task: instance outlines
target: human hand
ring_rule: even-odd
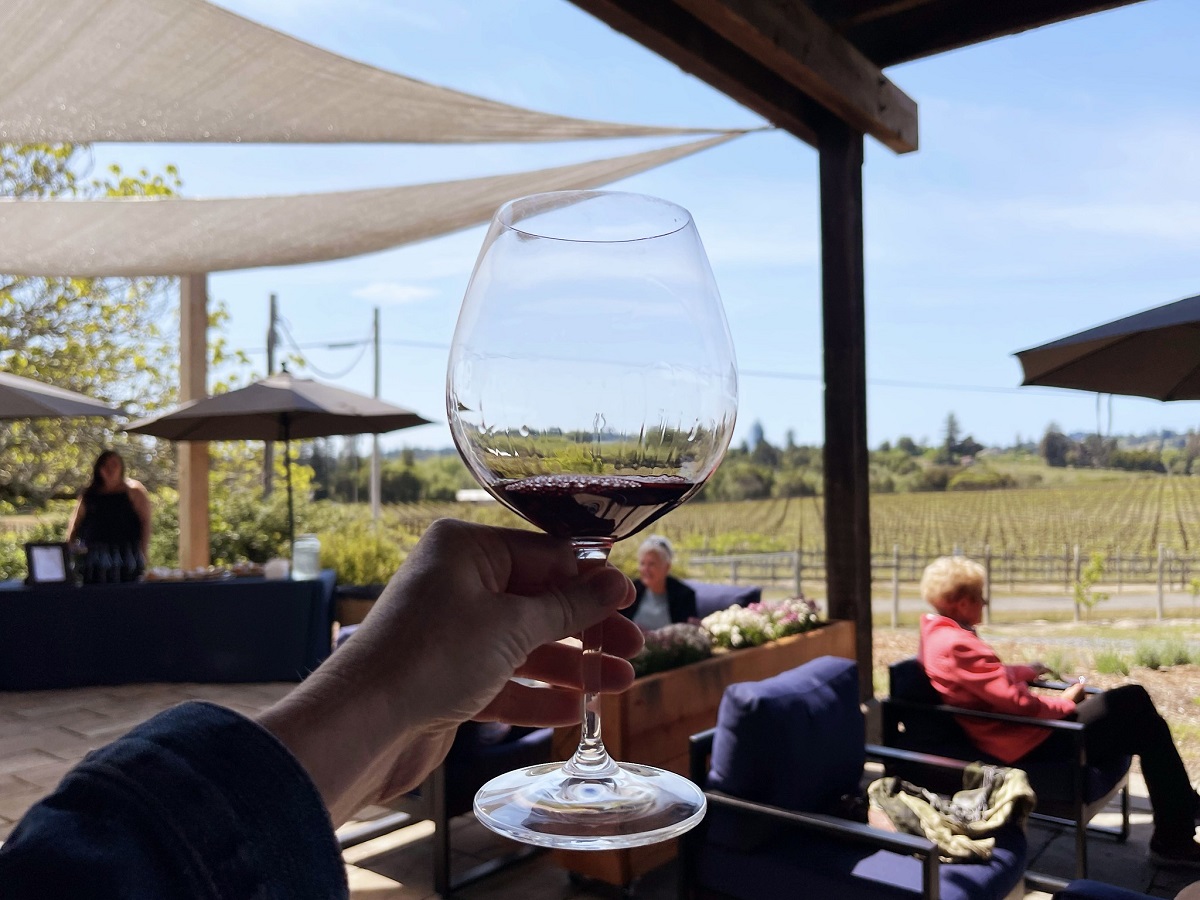
[[[581,650],[556,641],[603,621],[605,655],[602,659],[601,680],[604,691],[624,690],[633,680],[633,669],[623,657],[635,654],[642,644],[641,630],[615,611],[632,603],[634,592],[628,578],[609,566],[581,572],[569,542],[526,531],[506,530],[443,520],[433,524],[385,590],[356,635],[285,699],[262,715],[259,721],[287,745],[314,779],[336,825],[360,807],[411,789],[439,764],[449,748],[458,725],[470,718],[539,726],[569,724],[580,720]],[[509,681],[514,674],[553,685],[538,689]]]
[[[1072,684],[1062,692],[1064,698],[1076,703],[1080,702],[1085,695],[1086,689],[1086,680],[1083,676],[1078,681]]]

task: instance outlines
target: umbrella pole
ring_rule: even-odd
[[[294,518],[293,493],[290,454],[290,423],[288,414],[283,415],[283,431],[285,455],[285,466],[288,512],[288,521],[289,555],[293,552],[294,542]]]

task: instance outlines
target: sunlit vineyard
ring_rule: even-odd
[[[969,554],[979,554],[987,544],[995,551],[1027,555],[1062,554],[1064,546],[1079,545],[1089,550],[1152,555],[1160,544],[1179,554],[1200,552],[1200,478],[1149,476],[1122,480],[1005,491],[885,494],[871,497],[871,527],[874,552],[887,553],[895,546],[929,556],[957,548]],[[653,527],[685,550],[718,553],[755,552],[796,549],[819,550],[823,545],[824,499],[811,497],[730,503],[692,503],[672,512]],[[493,504],[442,504],[397,505],[388,514],[403,529],[417,533],[441,515],[499,524],[516,524],[516,517]]]

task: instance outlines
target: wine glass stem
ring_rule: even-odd
[[[591,779],[609,777],[619,769],[605,749],[601,736],[601,666],[604,624],[600,623],[582,631],[582,682],[584,690],[582,704],[582,736],[575,754],[563,767],[573,776]],[[611,545],[611,541],[589,540],[576,540],[574,545],[580,571],[606,565]]]

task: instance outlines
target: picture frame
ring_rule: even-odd
[[[25,584],[29,585],[50,584],[68,584],[72,582],[72,568],[68,544],[64,542],[26,542],[24,546],[28,573]]]

